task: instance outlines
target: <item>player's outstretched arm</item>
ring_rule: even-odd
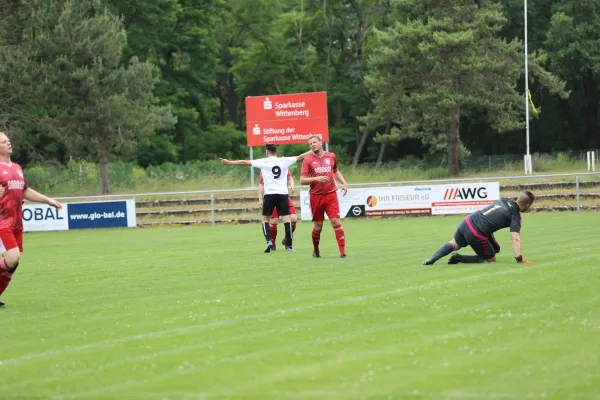
[[[222,164],[225,165],[230,165],[247,166],[251,166],[252,164],[250,160],[230,160],[223,158],[219,158]]]
[[[28,187],[23,193],[23,198],[29,201],[47,204],[56,208],[57,209],[61,209],[62,205],[57,201],[39,193],[36,191]]]
[[[342,174],[338,169],[335,173],[335,178],[342,184],[342,188],[341,190],[344,197],[346,195],[348,190],[348,186]]]
[[[312,153],[312,150],[310,150],[308,151],[297,156],[296,155],[296,160],[299,161],[303,161],[305,157]]]
[[[531,263],[531,261],[523,259],[522,254],[521,242],[520,237],[520,233],[518,232],[511,232],[512,241],[512,245],[515,256],[515,260],[519,263]]]

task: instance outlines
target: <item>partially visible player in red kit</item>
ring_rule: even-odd
[[[35,202],[48,204],[58,209],[62,208],[61,204],[55,200],[45,196],[28,187],[22,169],[18,164],[11,162],[12,146],[10,141],[5,133],[0,132],[0,250],[2,257],[0,261],[0,295],[4,292],[11,280],[13,275],[17,268],[23,247],[22,234],[23,230],[22,213],[22,207],[23,199]],[[0,308],[4,307],[4,303],[0,302]]]
[[[337,193],[338,187],[336,183],[336,178],[342,185],[342,196],[346,195],[348,187],[337,165],[337,159],[334,153],[324,151],[322,142],[319,136],[310,136],[308,143],[312,152],[303,161],[300,180],[301,185],[310,185],[309,191],[313,225],[312,238],[314,249],[313,258],[321,258],[319,247],[320,237],[326,213],[329,218],[335,233],[341,258],[346,258],[345,249],[345,234],[340,221],[340,211]]]

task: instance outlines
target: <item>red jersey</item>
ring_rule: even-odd
[[[0,185],[6,190],[1,198],[0,196],[0,229],[11,229],[14,231],[23,231],[22,212],[23,193],[28,187],[21,167],[15,163],[6,164],[0,162]]]
[[[313,195],[322,195],[337,191],[338,187],[334,175],[337,171],[337,159],[334,153],[329,152],[325,152],[320,157],[312,153],[305,157],[302,165],[301,176],[309,177],[324,176],[330,177],[327,182],[317,182],[310,184],[309,194]]]

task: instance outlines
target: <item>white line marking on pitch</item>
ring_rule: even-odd
[[[41,359],[63,354],[94,349],[100,349],[110,347],[118,344],[130,342],[143,339],[158,338],[171,335],[191,332],[229,325],[249,320],[267,318],[285,314],[301,312],[313,309],[355,302],[368,299],[381,297],[399,293],[416,291],[437,286],[444,286],[450,284],[475,280],[486,277],[508,274],[513,274],[520,271],[515,269],[508,269],[506,270],[497,270],[492,272],[466,276],[449,280],[434,282],[366,295],[359,296],[295,307],[284,309],[275,310],[267,313],[238,316],[220,321],[216,321],[200,325],[181,327],[140,334],[121,337],[117,339],[97,342],[76,346],[68,346],[62,349],[52,350],[44,352],[28,354],[9,359],[0,360],[3,364],[0,368],[19,363]]]

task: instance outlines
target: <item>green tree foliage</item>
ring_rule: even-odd
[[[598,127],[598,108],[600,101],[599,83],[600,79],[600,0],[583,0],[581,1],[564,1],[555,5],[545,44],[550,56],[551,66],[562,78],[567,79],[578,94],[577,99],[578,103],[571,102],[570,106],[576,114],[580,116],[578,125],[583,125],[585,129],[587,146],[593,149],[600,147],[600,131]]]
[[[393,26],[377,33],[380,44],[371,58],[371,71],[367,80],[375,98],[376,111],[365,120],[367,126],[393,124],[392,129],[382,141],[396,142],[404,138],[417,138],[428,144],[432,152],[447,150],[449,175],[455,176],[459,173],[460,133],[461,116],[469,109],[485,109],[488,122],[500,132],[523,128],[524,98],[515,88],[522,69],[522,44],[516,40],[508,42],[497,35],[506,21],[499,5],[489,2],[482,7],[470,0],[450,1],[417,1],[399,0],[395,2],[409,17]],[[562,84],[539,65],[540,57],[531,59],[532,70],[544,85],[554,92],[564,94]]]
[[[156,128],[167,128],[175,122],[169,107],[157,106],[153,91],[158,79],[155,69],[151,64],[132,58],[126,66],[122,62],[122,53],[126,43],[126,35],[120,18],[105,11],[99,3],[93,0],[79,0],[60,2],[47,2],[43,0],[30,0],[27,5],[29,11],[26,18],[24,37],[15,57],[28,74],[33,92],[27,98],[29,102],[43,108],[51,119],[53,133],[75,154],[95,154],[100,166],[103,193],[110,193],[108,166],[110,153],[125,154],[134,150],[139,139],[152,133]]]
[[[175,161],[184,162],[195,159],[204,159],[212,156],[204,144],[212,140],[214,131],[234,135],[224,140],[237,139],[236,148],[242,143],[239,132],[220,129],[219,124],[225,124],[228,120],[219,117],[219,103],[217,99],[217,81],[219,77],[217,28],[220,24],[219,17],[227,3],[219,0],[134,0],[128,1],[106,0],[111,8],[123,16],[128,33],[129,43],[125,51],[128,57],[140,57],[157,65],[160,70],[162,78],[156,87],[156,94],[163,104],[170,104],[178,121],[172,130],[163,132],[148,138],[138,153],[138,159],[143,165],[163,161]]]
[[[375,23],[384,23],[388,1],[362,0],[329,1],[313,0],[280,0],[276,1],[254,0],[228,2],[228,16],[224,19],[230,22],[225,31],[231,39],[227,42],[229,67],[239,99],[249,95],[290,93],[312,91],[327,91],[330,117],[330,136],[332,141],[343,153],[354,153],[354,164],[359,161],[371,132],[360,132],[357,116],[365,115],[371,107],[371,101],[364,82],[370,41]]]
[[[40,104],[36,85],[32,84],[36,78],[32,75],[33,71],[27,67],[28,55],[22,44],[24,36],[27,31],[26,26],[27,14],[26,7],[28,3],[15,0],[0,0],[0,129],[10,134],[15,150],[12,156],[22,163],[52,161],[64,162],[66,154],[65,146],[48,133],[49,123],[46,107]]]
[[[14,158],[25,164],[40,161],[64,164],[71,158],[99,159],[102,138],[109,138],[105,158],[133,160],[142,166],[212,159],[219,153],[238,158],[247,157],[244,100],[246,96],[326,90],[328,94],[331,146],[344,161],[361,162],[395,160],[406,155],[432,157],[449,163],[449,172],[457,174],[459,154],[524,153],[523,1],[456,0],[104,0],[76,2],[72,0],[0,0],[0,129],[8,130],[17,151]],[[531,151],[582,149],[599,146],[598,111],[598,0],[528,0],[531,95],[540,114],[531,113]],[[135,100],[129,87],[140,87],[139,105],[117,108]],[[572,94],[566,100],[563,86],[553,75],[563,78]],[[167,117],[168,106],[177,120]]]

